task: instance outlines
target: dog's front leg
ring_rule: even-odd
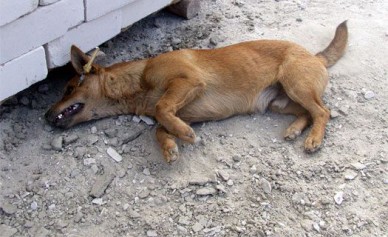
[[[161,147],[163,155],[165,159],[168,163],[171,163],[175,161],[179,158],[179,152],[178,147],[175,141],[175,136],[172,135],[168,133],[168,131],[162,126],[160,124],[156,130],[156,136],[159,143]]]
[[[156,118],[159,123],[170,133],[183,140],[190,143],[194,143],[196,141],[196,137],[194,132],[192,128],[182,120],[176,116],[177,111],[192,101],[203,92],[205,87],[205,83],[199,79],[191,78],[177,78],[172,80],[171,80],[167,86],[166,91],[160,99],[156,105]]]

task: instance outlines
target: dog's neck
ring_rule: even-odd
[[[154,116],[154,109],[155,105],[152,99],[149,99],[149,89],[145,83],[144,76],[145,69],[147,65],[148,59],[143,60],[115,64],[106,69],[112,75],[113,75],[116,81],[115,84],[104,83],[106,93],[110,95],[114,102],[113,106],[116,114],[133,114]],[[105,78],[105,80],[109,80],[109,78]]]

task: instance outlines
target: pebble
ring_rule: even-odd
[[[110,172],[107,172],[103,175],[99,176],[93,185],[90,192],[90,196],[97,198],[101,197],[104,193],[115,177],[115,174],[114,174]]]
[[[368,100],[369,100],[375,97],[375,93],[372,91],[366,91],[364,94],[364,98]]]
[[[217,173],[222,179],[222,180],[227,181],[229,180],[230,176],[227,171],[223,170],[218,170]]]
[[[71,135],[65,136],[63,139],[63,140],[65,144],[69,144],[74,142],[78,140],[79,138],[79,136],[75,134],[73,134]]]
[[[3,204],[2,202],[1,208],[5,214],[10,215],[12,215],[16,213],[17,209],[17,207],[12,204],[8,203],[9,202],[4,202]]]
[[[63,142],[63,138],[62,136],[58,136],[56,137],[52,140],[50,144],[53,150],[60,151],[62,150]]]
[[[26,96],[23,96],[19,101],[21,104],[25,106],[29,105],[30,101],[29,100]]]
[[[110,138],[113,138],[117,136],[118,130],[113,128],[112,129],[108,129],[104,131],[105,135]]]
[[[97,135],[89,135],[87,138],[87,142],[89,145],[93,145],[94,144],[97,142],[98,142],[99,138]]]
[[[143,174],[147,176],[151,175],[150,174],[150,170],[147,168],[146,167],[143,171]]]
[[[156,231],[154,230],[148,230],[147,232],[147,236],[150,237],[157,237],[158,236]]]
[[[305,220],[302,220],[300,224],[301,224],[302,228],[307,232],[311,232],[313,230],[313,226],[314,222],[313,221],[308,219],[303,219]]]
[[[216,188],[219,192],[220,191],[224,193],[226,193],[226,190],[224,185],[220,184],[218,184],[217,186],[216,184]]]
[[[331,118],[335,118],[339,116],[340,115],[337,111],[333,110],[331,110],[330,115]]]
[[[197,177],[193,177],[189,182],[190,185],[198,185],[202,186],[210,182],[211,180],[208,178],[203,176],[199,176]]]
[[[320,228],[319,224],[314,222],[313,225],[313,229],[319,233],[320,232]]]
[[[270,194],[272,190],[270,182],[264,178],[263,177],[260,181],[262,189],[263,189],[264,193],[269,194]]]
[[[87,158],[83,160],[83,164],[86,166],[90,166],[94,164],[96,164],[96,160],[93,158]]]
[[[123,209],[124,211],[129,210],[127,209],[131,206],[127,203],[123,205]]]
[[[94,127],[91,127],[91,132],[92,134],[96,134],[97,133],[97,129],[96,126],[92,126]]]
[[[139,116],[136,115],[132,117],[132,121],[136,123],[140,123],[141,120]]]
[[[203,187],[205,188],[201,188],[196,191],[196,194],[200,196],[212,195],[216,193],[218,191],[215,188],[211,187]]]
[[[155,124],[155,123],[154,119],[151,118],[147,116],[141,115],[140,114],[139,118],[148,125],[151,126]]]
[[[334,197],[335,203],[339,205],[341,205],[344,199],[343,198],[343,194],[345,194],[341,191],[340,191],[336,193]]]
[[[367,166],[359,162],[354,162],[356,163],[352,163],[351,165],[354,169],[359,170],[365,169],[366,167]]]
[[[140,199],[144,199],[148,197],[150,195],[150,191],[147,189],[145,189],[141,191],[138,196]]]
[[[347,169],[346,171],[345,169],[344,176],[345,180],[352,180],[356,178],[358,174],[358,173],[352,170]]]
[[[82,158],[87,152],[87,148],[82,146],[82,148],[80,145],[78,148],[77,146],[74,150],[74,157],[77,158]]]
[[[234,155],[232,158],[234,162],[240,162],[241,160],[241,156],[239,155]]]
[[[129,216],[134,219],[139,218],[142,216],[137,212],[133,210],[130,210],[129,212]]]
[[[0,227],[0,232],[2,237],[9,237],[13,236],[18,232],[16,228],[11,227],[4,224],[1,224]]]
[[[92,204],[95,204],[100,206],[101,205],[105,204],[107,202],[104,202],[102,198],[95,198],[92,200]]]
[[[32,210],[37,210],[38,206],[37,202],[35,201],[33,201],[30,206]]]
[[[41,84],[38,88],[38,92],[41,93],[46,93],[49,89],[49,88],[48,84]]]
[[[117,162],[121,162],[122,160],[122,156],[115,150],[111,147],[110,146],[107,150],[108,155]]]
[[[234,184],[233,180],[229,179],[227,182],[228,187],[229,186],[233,186]]]
[[[202,230],[204,227],[198,222],[196,223],[192,226],[192,228],[194,232],[198,232]]]

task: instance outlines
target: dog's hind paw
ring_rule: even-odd
[[[175,147],[165,149],[163,153],[164,157],[168,164],[169,162],[170,164],[176,161],[177,159],[178,161],[179,155],[179,151],[177,145],[173,146]]]
[[[321,147],[322,141],[321,139],[317,139],[314,137],[309,136],[309,137],[306,138],[304,148],[305,146],[305,151],[308,153],[313,153],[320,149]]]
[[[297,138],[301,133],[301,131],[295,128],[291,127],[287,129],[285,135],[284,134],[284,139],[288,141],[291,141]]]

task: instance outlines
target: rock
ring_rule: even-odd
[[[303,219],[305,220],[302,220],[300,224],[303,229],[307,232],[311,232],[313,230],[313,226],[314,222],[313,221],[308,219]]]
[[[132,121],[136,123],[140,123],[141,120],[140,117],[135,115],[135,116],[132,117]]]
[[[87,158],[83,160],[83,164],[86,166],[90,166],[94,164],[96,164],[96,160],[93,158]]]
[[[104,132],[107,137],[112,138],[116,137],[118,133],[118,130],[113,128],[109,129],[106,129]]]
[[[198,222],[196,223],[192,226],[192,228],[194,232],[198,232],[202,230],[204,228],[202,224]]]
[[[262,190],[263,188],[264,193],[269,194],[270,194],[272,189],[271,186],[270,182],[264,178],[263,177],[260,181],[261,185]]]
[[[334,197],[335,202],[337,205],[341,205],[344,199],[343,198],[343,194],[345,194],[341,191],[340,191],[336,193]]]
[[[32,210],[37,210],[38,209],[38,205],[36,201],[33,201],[30,206]]]
[[[133,210],[130,210],[129,212],[129,216],[134,219],[139,218],[142,216],[137,212]]]
[[[52,140],[50,144],[53,150],[60,151],[62,150],[63,144],[63,138],[62,136],[58,136],[56,137]]]
[[[97,129],[96,126],[92,126],[94,127],[91,127],[91,132],[92,134],[96,134],[97,133]]]
[[[224,192],[222,193],[226,193],[226,190],[224,185],[220,184],[218,185],[216,185],[216,189],[219,191]]]
[[[141,191],[138,195],[138,196],[140,199],[144,199],[148,197],[150,195],[150,191],[147,189],[145,189]]]
[[[320,232],[320,228],[319,224],[314,222],[313,225],[313,229],[319,233]]]
[[[217,174],[223,179],[221,180],[228,181],[230,177],[227,171],[223,170],[219,170],[218,172],[217,170]]]
[[[156,231],[154,230],[148,230],[146,234],[147,234],[148,237],[157,237],[158,236]]]
[[[198,185],[202,186],[210,182],[211,180],[209,178],[202,176],[198,176],[200,177],[192,177],[190,181],[189,179],[189,184],[192,185]]]
[[[233,186],[234,184],[233,180],[229,179],[227,182],[228,187],[229,186]]]
[[[17,209],[17,207],[7,202],[5,202],[1,204],[1,208],[5,214],[10,215],[12,215],[16,213]]]
[[[107,150],[108,155],[114,160],[117,162],[121,162],[122,160],[122,156],[115,150],[111,147],[110,146]]]
[[[375,97],[375,93],[372,91],[365,91],[364,96],[365,99],[369,100]]]
[[[123,205],[123,209],[124,211],[128,210],[128,209],[130,206],[131,205],[127,203]]]
[[[18,232],[16,228],[11,227],[4,224],[1,224],[0,227],[0,232],[2,237],[9,237],[13,236]]]
[[[83,158],[84,156],[87,152],[87,148],[82,146],[83,147],[79,146],[81,147],[76,147],[74,150],[74,157],[77,158]]]
[[[150,172],[148,168],[146,168],[143,170],[143,174],[147,176],[151,175],[150,174]]]
[[[200,196],[212,195],[216,193],[218,191],[215,188],[211,187],[203,187],[205,188],[201,188],[196,191],[196,194]]]
[[[79,136],[75,134],[70,135],[66,136],[63,138],[63,140],[66,145],[74,142],[78,140],[79,138]]]
[[[102,198],[95,198],[92,200],[92,204],[95,204],[100,206],[105,204],[107,202],[104,202]]]
[[[340,115],[337,111],[333,110],[331,110],[330,115],[331,118],[335,118],[339,116]]]
[[[234,162],[240,162],[241,160],[241,156],[239,155],[234,155],[232,158]]]
[[[98,143],[99,137],[97,135],[90,135],[87,137],[87,141],[88,145],[94,145],[97,141]]]
[[[30,102],[28,98],[25,96],[23,96],[19,101],[22,105],[27,106],[28,106]]]
[[[359,170],[365,169],[366,167],[367,166],[363,164],[358,162],[354,162],[356,163],[352,163],[351,165],[354,169]]]
[[[103,175],[99,176],[93,185],[90,192],[90,196],[97,198],[101,197],[104,193],[115,177],[115,174],[114,174],[110,172],[107,172]]]
[[[140,119],[148,125],[151,126],[155,124],[155,122],[152,118],[142,115],[138,116],[140,117]]]
[[[344,178],[347,180],[352,180],[356,178],[358,174],[358,173],[352,170],[346,169],[348,170],[345,170],[344,174]]]
[[[38,88],[38,92],[41,93],[46,93],[49,89],[49,88],[48,84],[41,84]]]

